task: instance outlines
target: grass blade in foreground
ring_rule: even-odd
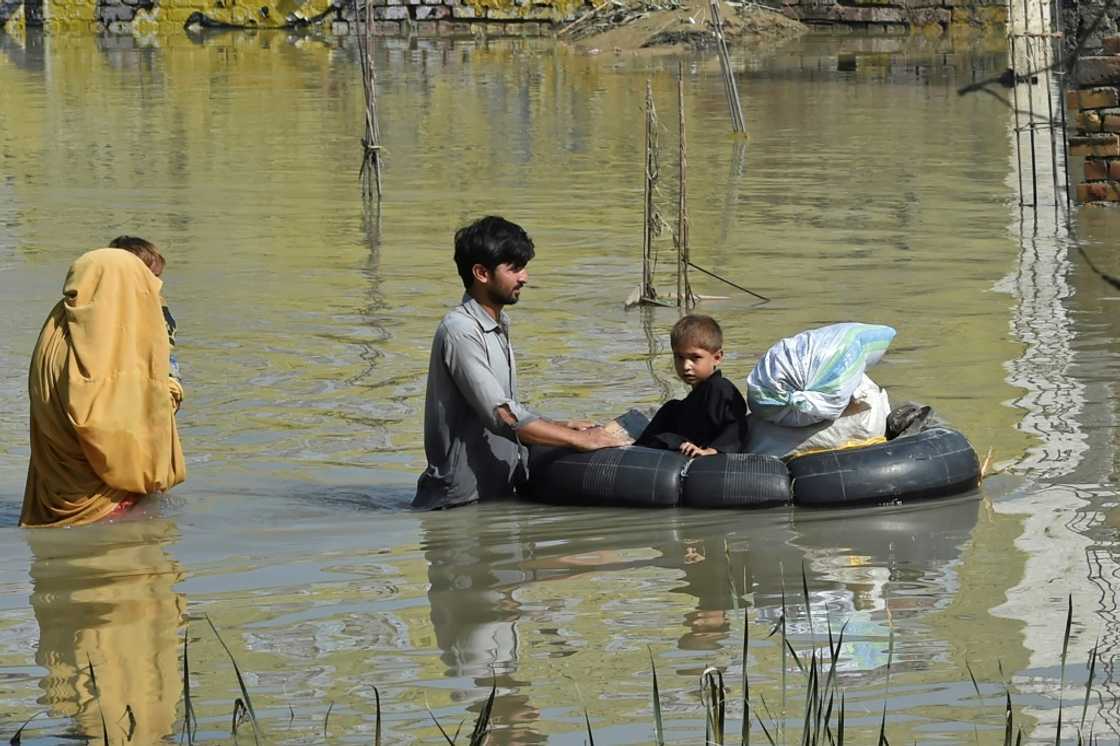
[[[750,695],[750,688],[748,672],[749,622],[749,615],[745,608],[744,613],[744,626],[742,656],[742,665],[743,687],[742,703],[743,707],[741,731],[741,746],[750,746],[751,738],[751,723],[750,719],[751,711],[749,695]]]
[[[22,738],[22,733],[29,723],[40,715],[46,714],[46,711],[40,711],[35,713],[24,722],[9,741],[10,746],[20,746]]]
[[[237,681],[243,697],[243,703],[253,726],[254,742],[259,744],[259,727],[251,700],[238,665],[231,651],[218,631],[211,619],[206,615],[204,617],[229,658],[234,669]]]
[[[375,706],[376,712],[374,746],[381,746],[382,738],[382,716],[380,696],[377,686],[373,687],[375,698]]]
[[[1071,628],[1072,620],[1072,593],[1068,597],[1067,615],[1061,655],[1059,694],[1058,709],[1058,716],[1055,742],[1056,746],[1060,746],[1061,742],[1062,723],[1063,715],[1063,701],[1064,679]]]
[[[1095,666],[1098,655],[1099,643],[1099,636],[1097,641],[1090,653],[1090,658],[1088,676],[1082,714],[1081,716],[1079,728],[1083,729],[1095,674]]]
[[[435,716],[427,702],[425,700],[425,708],[434,724],[436,725],[444,739],[450,746],[454,746],[458,733],[458,729],[456,732],[456,739],[454,739],[449,735]],[[460,722],[460,729],[462,724]]]
[[[100,699],[100,693],[97,685],[96,676],[92,662],[87,653],[88,672],[91,682],[91,687],[93,695],[97,703],[99,716],[102,729],[103,746],[110,746],[110,742],[107,729],[107,725]]]
[[[1004,746],[1012,746],[1012,737],[1014,730],[1014,718],[1010,694],[1009,690],[1006,690],[1005,723]]]
[[[725,722],[725,710],[726,706],[724,684],[722,674],[719,670],[713,667],[708,667],[701,675],[700,686],[701,700],[705,710],[705,743],[717,746],[723,746],[724,742]]]
[[[492,677],[492,688],[488,698],[479,714],[477,719],[469,741],[470,746],[481,746],[490,730],[489,724],[496,695],[496,678]]]
[[[183,650],[183,683],[184,717],[183,730],[180,736],[179,743],[181,744],[185,735],[188,746],[193,746],[193,738],[198,726],[191,698],[190,689],[189,644],[189,624],[185,630]]]
[[[652,653],[652,649],[647,647],[651,663],[652,681],[652,692],[655,732],[655,743],[659,746],[664,746],[664,737],[662,713],[659,698],[659,689],[654,659]]]
[[[811,609],[810,598],[807,583],[807,578],[804,561],[803,559],[801,567],[802,585],[807,618],[810,632],[810,637],[814,650],[816,649],[815,634]]]

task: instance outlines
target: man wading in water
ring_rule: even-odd
[[[491,215],[456,231],[454,259],[466,290],[460,304],[447,313],[436,330],[431,349],[425,407],[424,440],[428,466],[419,479],[413,507],[427,509],[446,508],[479,500],[512,496],[526,480],[528,457],[525,444],[563,446],[586,451],[628,444],[626,437],[585,422],[553,422],[540,417],[519,404],[514,354],[509,335],[509,318],[501,308],[515,304],[528,278],[526,266],[534,256],[534,245],[521,226]]]

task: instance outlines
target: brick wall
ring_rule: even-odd
[[[50,31],[149,32],[159,29],[177,29],[186,25],[255,28],[289,28],[314,24],[339,35],[355,31],[355,0],[0,0],[0,27],[43,26]],[[372,0],[375,16],[374,32],[381,35],[413,34],[464,35],[538,35],[549,32],[554,24],[570,22],[598,0]],[[812,25],[830,24],[860,30],[896,33],[917,32],[939,33],[973,27],[992,27],[1005,23],[1007,16],[1005,0],[767,0],[768,4],[779,3],[784,14]]]
[[[783,13],[809,25],[826,24],[840,24],[874,31],[897,32],[903,31],[939,33],[968,28],[986,28],[1005,24],[1007,20],[1007,0],[839,0],[783,0]]]
[[[1069,138],[1070,155],[1084,157],[1083,180],[1077,187],[1078,202],[1120,202],[1120,34],[1101,38],[1101,54],[1079,58],[1077,65],[1077,83],[1079,88],[1067,92],[1067,108],[1073,115],[1076,134]]]
[[[162,28],[178,29],[184,27],[289,28],[314,25],[340,35],[356,31],[356,0],[178,0],[0,0],[0,25],[8,29],[41,26],[51,31],[80,31],[130,33],[134,31],[149,32]],[[373,31],[380,35],[410,34],[535,36],[551,31],[553,24],[571,21],[581,11],[583,0],[370,0],[374,18]]]

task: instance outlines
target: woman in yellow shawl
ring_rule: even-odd
[[[162,283],[139,258],[126,251],[111,248],[89,251],[71,265],[64,287],[63,296],[47,318],[32,356],[29,378],[31,456],[21,517],[21,526],[55,526],[91,523],[126,508],[145,495],[165,490],[185,480],[186,470],[174,416],[183,391],[169,375],[169,344],[161,308],[160,292]]]

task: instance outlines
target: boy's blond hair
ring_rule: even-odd
[[[689,314],[678,320],[672,328],[670,335],[671,346],[675,350],[691,347],[697,347],[712,353],[722,350],[723,345],[722,332],[720,325],[712,317],[698,314]]]

